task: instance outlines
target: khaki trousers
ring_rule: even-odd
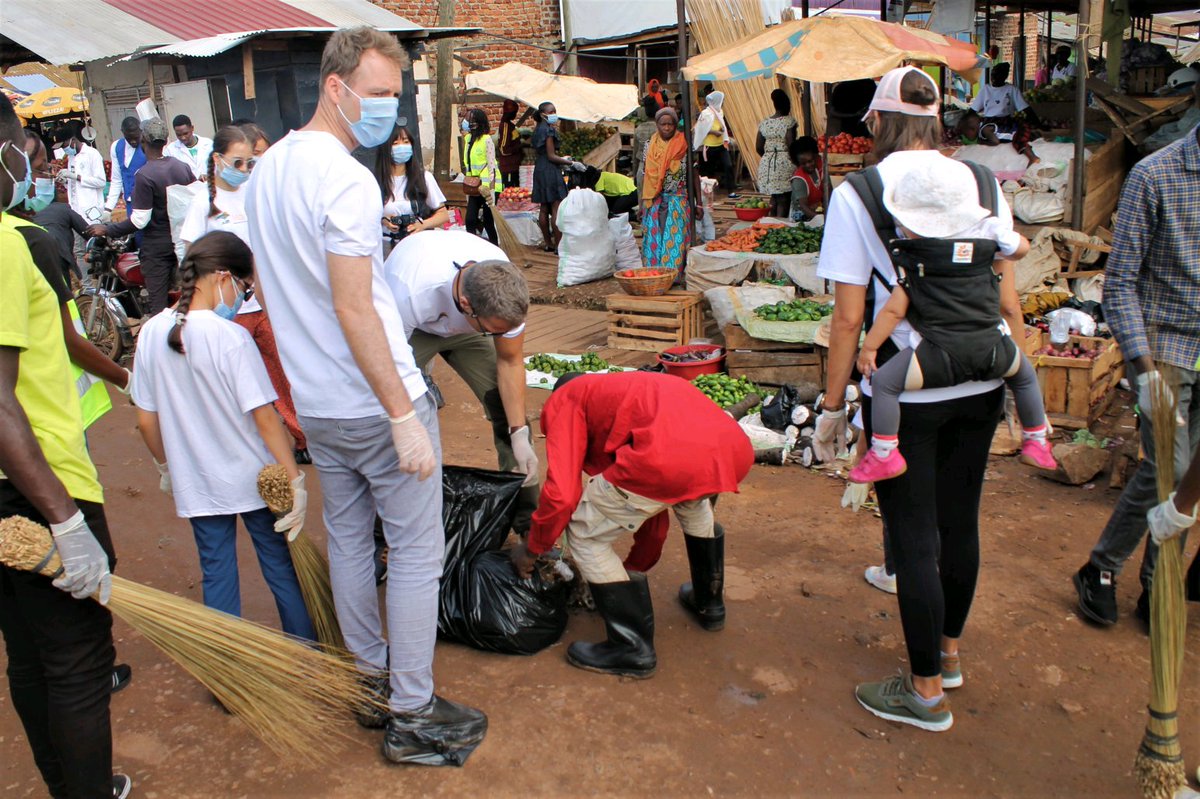
[[[598,475],[589,480],[565,533],[569,551],[585,580],[590,583],[609,583],[629,580],[621,559],[613,550],[613,545],[622,534],[636,532],[644,522],[669,506],[664,503],[638,495],[620,488]],[[673,505],[673,510],[685,535],[711,539],[715,535],[712,504],[706,497]]]

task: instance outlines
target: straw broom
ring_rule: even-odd
[[[522,243],[495,204],[494,199],[491,192],[484,190],[481,193],[492,215],[500,246],[514,265],[523,267],[527,266],[527,247]]]
[[[337,617],[332,595],[329,566],[326,556],[303,531],[287,543],[304,602],[319,642],[332,654],[345,655],[346,647]],[[279,518],[292,510],[293,492],[285,467],[277,464],[264,467],[258,475],[257,485],[260,496],[266,501],[269,510]]]
[[[211,691],[226,709],[244,721],[253,733],[280,756],[312,761],[328,759],[336,750],[331,741],[350,737],[341,727],[351,710],[376,704],[359,682],[360,676],[352,662],[326,654],[280,632],[203,606],[197,603],[114,575],[108,608],[163,651]],[[55,577],[63,568],[49,530],[23,517],[15,516],[0,520],[0,561],[9,567]]]
[[[1186,786],[1186,774],[1179,737],[1178,708],[1179,687],[1183,663],[1186,614],[1181,540],[1177,536],[1161,544],[1151,586],[1150,631],[1152,677],[1149,716],[1144,736],[1135,760],[1135,772],[1143,795],[1149,799],[1171,799],[1177,789]],[[1176,426],[1176,394],[1164,381],[1156,384],[1151,404],[1158,499],[1165,502],[1174,487],[1174,450]]]

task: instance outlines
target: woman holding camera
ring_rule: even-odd
[[[389,142],[378,148],[375,169],[384,203],[381,223],[385,234],[394,244],[409,234],[442,227],[451,220],[445,197],[432,174],[424,169],[420,151],[415,145],[411,135],[405,126],[396,126]]]

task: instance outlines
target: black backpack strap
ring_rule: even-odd
[[[970,161],[963,161],[971,170],[977,183],[980,205],[989,211],[991,216],[996,216],[998,212],[998,197],[996,179],[993,172],[986,166]]]
[[[875,166],[846,175],[846,180],[854,189],[869,215],[878,236],[886,252],[895,234],[895,219],[883,204],[883,183]],[[872,273],[877,280],[890,289],[897,285],[872,266]]]

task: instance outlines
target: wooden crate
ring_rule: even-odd
[[[638,297],[622,293],[609,295],[606,302],[608,313],[608,346],[618,349],[659,352],[669,347],[686,344],[690,339],[704,337],[705,326],[703,292],[676,289],[657,297]]]
[[[746,377],[758,384],[773,386],[791,385],[800,388],[808,386],[811,394],[813,386],[817,391],[824,385],[826,349],[810,345],[768,341],[751,337],[739,325],[731,324],[724,328],[727,354],[725,367],[732,377]]]
[[[1088,427],[1107,410],[1115,394],[1117,386],[1124,373],[1124,363],[1118,346],[1114,340],[1092,337],[1070,336],[1070,344],[1078,344],[1087,349],[1099,349],[1102,355],[1090,360],[1057,357],[1050,355],[1031,355],[1030,358],[1036,369],[1048,419],[1054,426],[1075,429]],[[1039,344],[1044,347],[1049,341],[1049,333],[1042,333]]]
[[[1165,84],[1168,74],[1167,66],[1149,66],[1147,67],[1135,67],[1130,72],[1127,93],[1131,95],[1153,95],[1155,91]]]

